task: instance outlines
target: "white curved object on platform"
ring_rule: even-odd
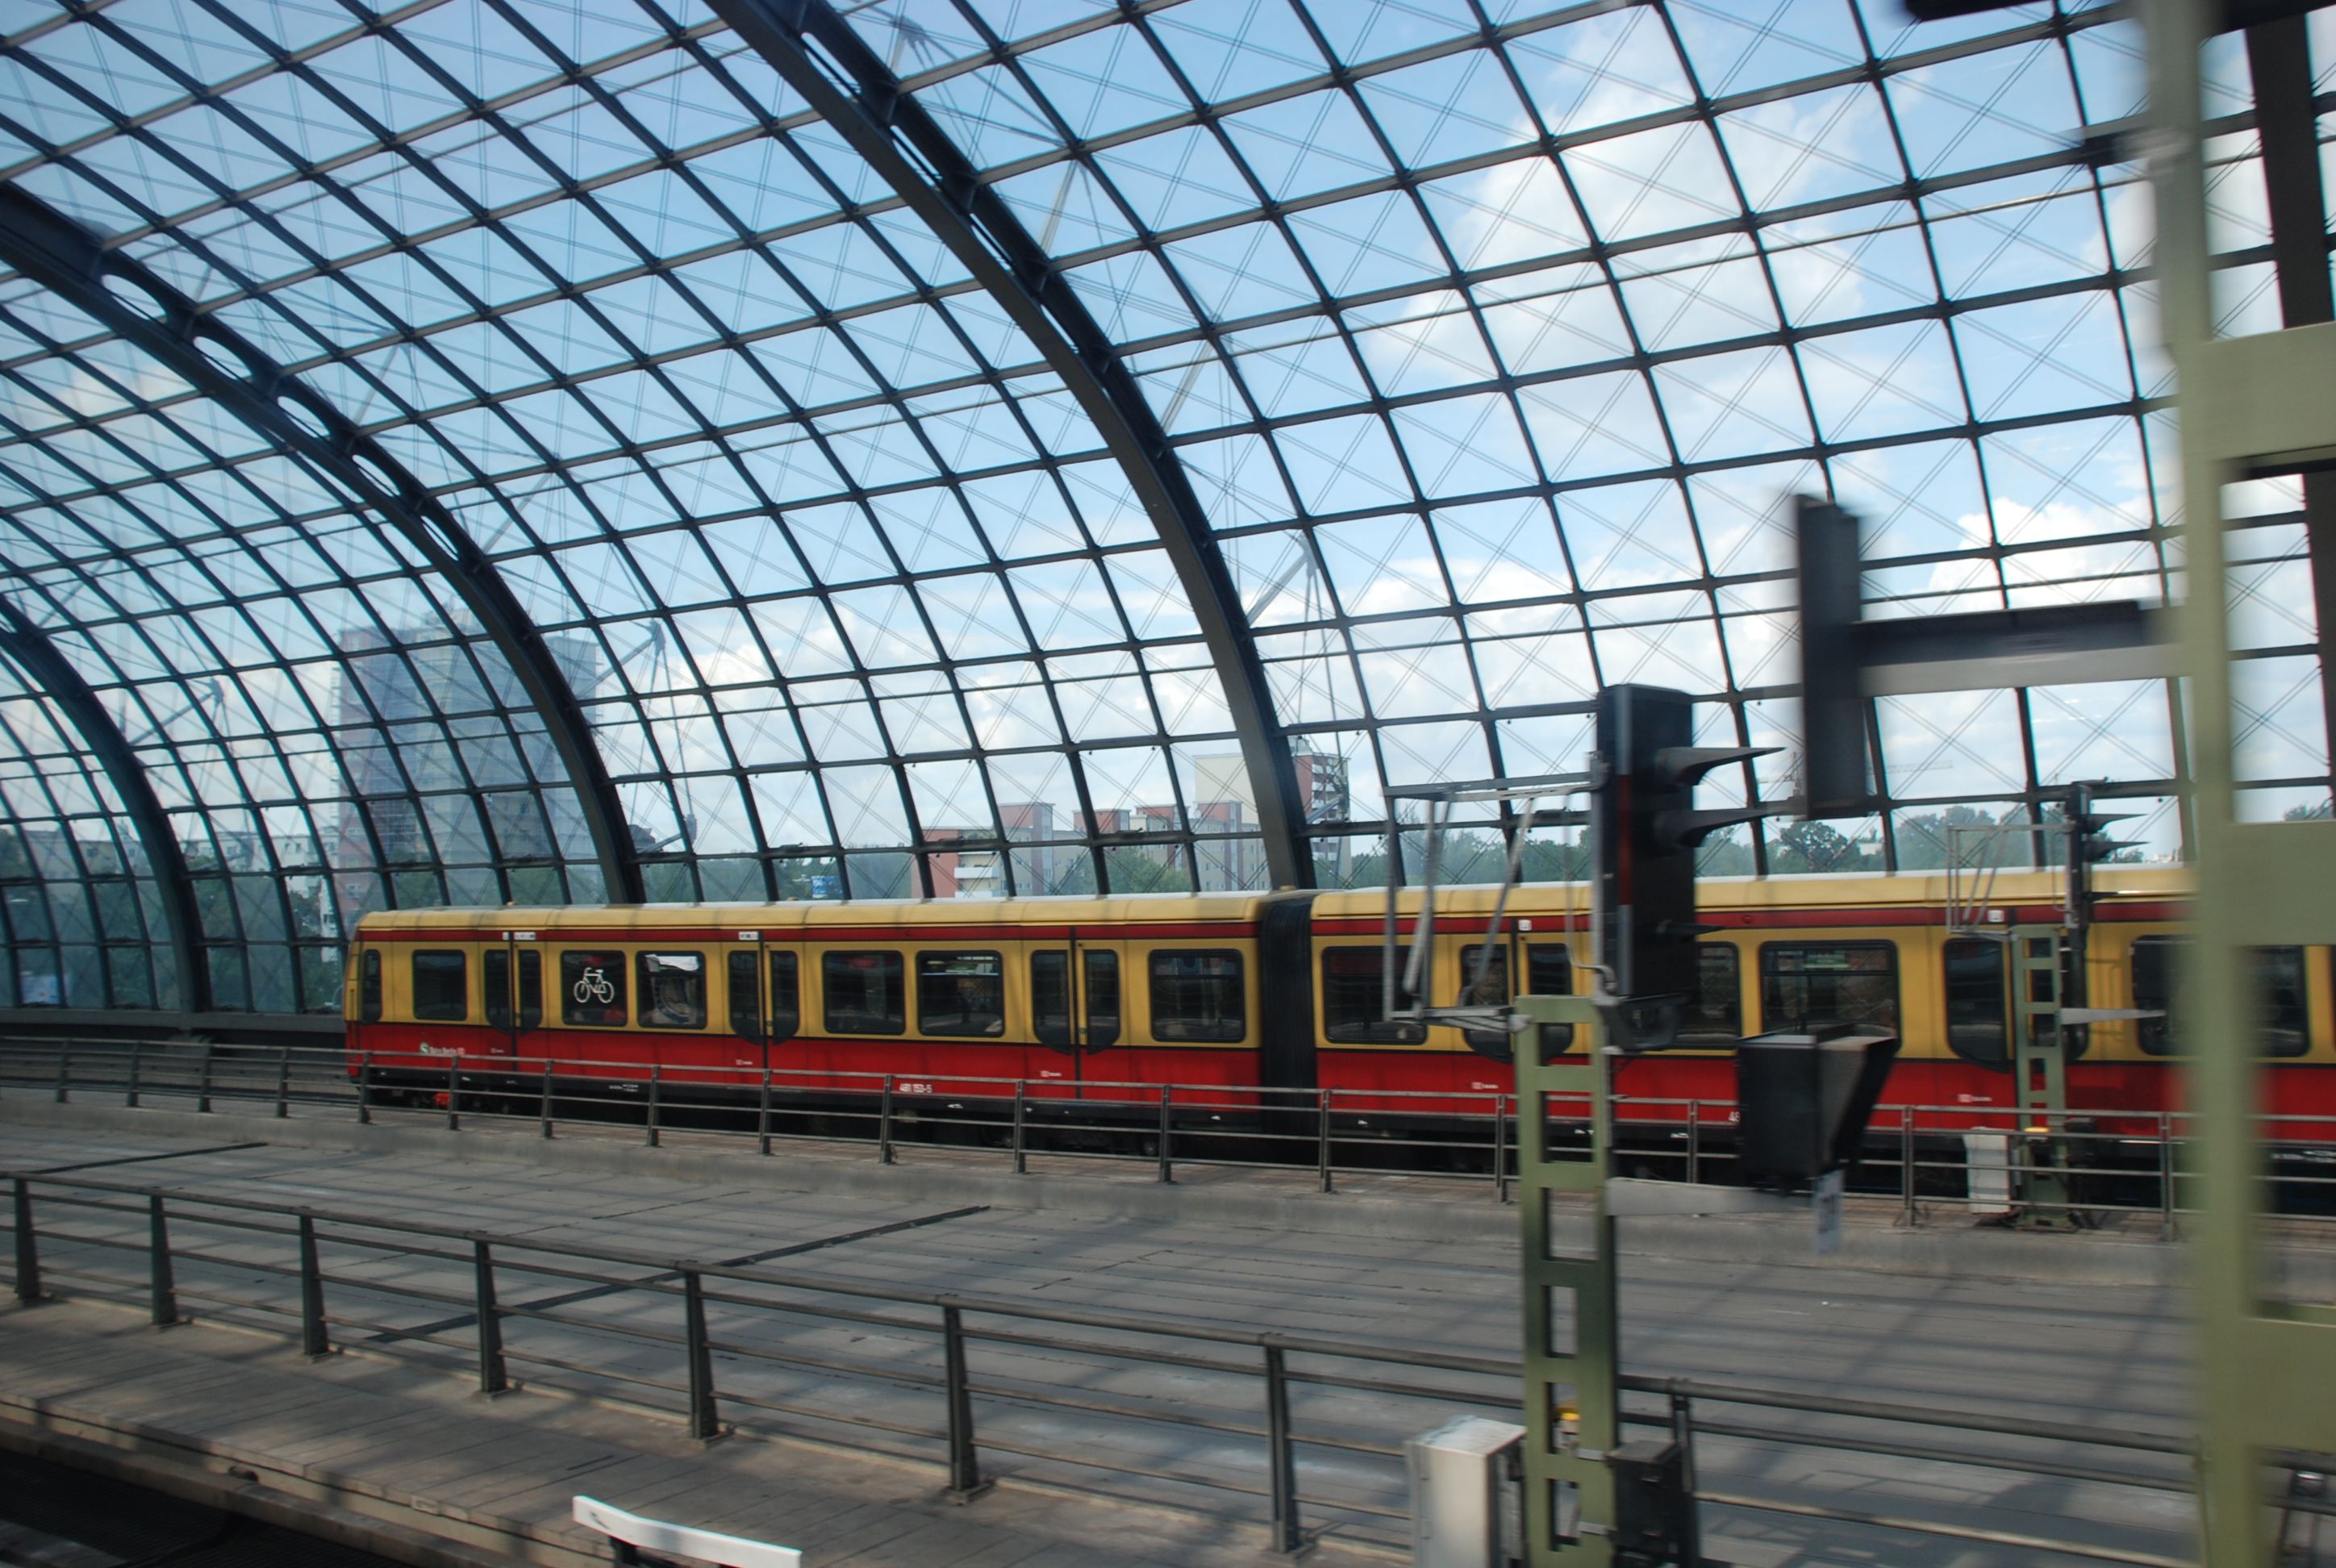
[[[635,1548],[687,1557],[729,1568],[801,1568],[802,1557],[798,1550],[639,1516],[579,1494],[571,1500],[575,1522]]]

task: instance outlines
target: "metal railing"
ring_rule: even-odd
[[[1027,1174],[1034,1159],[1074,1159],[1139,1166],[1164,1183],[1182,1167],[1310,1169],[1316,1191],[1333,1193],[1342,1178],[1425,1171],[1511,1198],[1520,1133],[1515,1096],[1497,1092],[1301,1089],[1109,1080],[1015,1079],[693,1066],[675,1070],[589,1057],[503,1061],[473,1056],[356,1057],[329,1047],[62,1039],[0,1041],[0,1094],[186,1108],[256,1107],[271,1116],[419,1117],[457,1131],[469,1120],[523,1126],[550,1140],[567,1124],[635,1125],[651,1147],[680,1134],[750,1143],[764,1156],[784,1139],[867,1147],[879,1162],[894,1163],[910,1144],[994,1151],[1006,1169]],[[2025,1210],[2061,1213],[2074,1225],[2120,1213],[2156,1218],[2170,1240],[2181,1218],[2185,1119],[2179,1112],[2100,1107],[2042,1115],[2010,1106],[1884,1105],[1874,1115],[1857,1188],[1899,1198],[1901,1223],[1922,1224],[1931,1204],[1975,1202],[1974,1167],[1952,1144],[1963,1132],[2003,1134],[2005,1179],[2048,1169],[2066,1182],[2068,1198],[2020,1197]],[[1638,1174],[1726,1182],[1734,1164],[1732,1100],[1614,1096],[1626,1160]],[[2336,1216],[2336,1115],[2263,1115],[2277,1163],[2266,1173],[2277,1209],[2300,1217]],[[1587,1143],[1587,1103],[1574,1115],[1560,1104],[1548,1135],[1561,1145]]]
[[[68,1174],[0,1173],[10,1188],[15,1302],[31,1309],[69,1281],[73,1295],[134,1303],[161,1328],[188,1320],[188,1307],[287,1333],[311,1358],[350,1347],[463,1365],[482,1393],[511,1389],[518,1366],[533,1380],[642,1400],[706,1442],[735,1429],[784,1431],[942,1463],[949,1495],[969,1500],[991,1485],[990,1456],[1018,1457],[1026,1480],[1117,1497],[1263,1522],[1276,1551],[1293,1552],[1321,1533],[1395,1556],[1406,1512],[1401,1440],[1461,1409],[1512,1414],[1521,1371],[1507,1359],[868,1284],[741,1262],[568,1242]],[[1671,1431],[1689,1443],[1696,1496],[1705,1507],[1814,1520],[1850,1532],[1910,1533],[2161,1568],[2189,1561],[2156,1548],[2181,1525],[2097,1520],[2094,1540],[2058,1540],[1990,1524],[1968,1485],[1975,1474],[2043,1478],[2164,1497],[2193,1490],[2188,1436],[1680,1379],[1626,1376],[1630,1421]],[[1860,1508],[1838,1506],[1838,1477],[1802,1485],[1779,1477],[1778,1456],[1800,1451],[1834,1467],[1860,1454],[1913,1466],[1859,1486]],[[1177,1391],[1167,1400],[1122,1395],[1114,1378],[1080,1375],[1096,1366],[1171,1368]],[[822,1405],[821,1390],[841,1386],[931,1398],[918,1418],[858,1396]],[[590,1302],[667,1302],[670,1317],[589,1309]],[[2334,1514],[2335,1506],[2282,1489],[2282,1506]],[[1054,1380],[1013,1359],[1037,1350]],[[519,1279],[556,1285],[555,1294],[525,1294]],[[1197,1433],[1198,1459],[1167,1450]]]

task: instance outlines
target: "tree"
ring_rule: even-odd
[[[1874,860],[1826,822],[1805,819],[1790,823],[1777,834],[1777,846],[1770,861],[1774,872],[1828,874],[1877,869]]]

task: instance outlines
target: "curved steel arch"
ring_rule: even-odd
[[[107,250],[82,226],[14,186],[0,186],[0,260],[61,296],[286,449],[314,463],[391,521],[424,560],[446,578],[513,670],[567,768],[609,897],[619,901],[643,902],[645,892],[638,860],[613,784],[572,688],[530,617],[490,559],[394,458],[237,332],[198,312],[185,297],[132,260]],[[204,338],[217,345],[251,369],[248,380],[221,370],[198,345]],[[152,302],[156,315],[142,313],[105,286],[108,276],[120,278]],[[288,397],[324,433],[315,433],[285,407]]]
[[[1270,692],[1228,569],[1199,500],[1146,400],[1100,326],[1053,268],[1047,254],[925,109],[825,0],[707,0],[710,6],[865,161],[999,304],[1075,395],[1145,507],[1184,588],[1225,692],[1256,803],[1270,881],[1278,887],[1312,887],[1312,859],[1304,835],[1305,813],[1286,735],[1275,719]]]
[[[200,910],[190,864],[168,815],[126,737],[85,679],[47,637],[10,601],[0,597],[0,653],[37,683],[83,739],[112,785],[145,850],[162,907],[167,941],[178,973],[181,1013],[208,1014],[215,1008],[203,944]]]

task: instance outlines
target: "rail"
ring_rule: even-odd
[[[992,1150],[1017,1174],[1041,1158],[1137,1164],[1165,1183],[1183,1167],[1310,1169],[1317,1191],[1333,1193],[1341,1179],[1392,1171],[1430,1172],[1510,1201],[1520,1133],[1514,1096],[1491,1092],[1302,1089],[1110,1080],[1010,1079],[693,1066],[639,1078],[636,1064],[585,1057],[507,1061],[449,1055],[425,1075],[389,1069],[336,1048],[61,1038],[0,1040],[0,1096],[112,1096],[123,1105],[168,1105],[209,1113],[224,1104],[262,1107],[269,1116],[423,1117],[457,1131],[469,1119],[519,1125],[549,1140],[566,1124],[637,1124],[652,1147],[678,1133],[751,1144],[765,1156],[783,1140],[863,1146],[889,1164],[911,1142]],[[2164,1238],[2176,1239],[2185,1204],[2181,1112],[2101,1106],[2040,1115],[2010,1106],[1883,1105],[1870,1128],[1857,1190],[1899,1199],[1901,1224],[1922,1225],[1934,1203],[1986,1203],[1973,1176],[1998,1176],[2009,1186],[2025,1171],[2048,1168],[2065,1179],[2066,1199],[2022,1198],[2022,1208],[2078,1228],[2120,1213],[2157,1219]],[[1635,1174],[1723,1182],[1733,1164],[1733,1101],[1616,1096],[1626,1157]],[[2260,1119],[2274,1155],[2266,1175],[2274,1209],[2302,1219],[2336,1217],[2336,1115],[2267,1115]],[[1549,1133],[1560,1144],[1587,1144],[1587,1107],[1570,1116],[1561,1104]],[[1951,1147],[1965,1132],[2001,1135],[2000,1156],[1974,1161]]]
[[[1276,1551],[1296,1552],[1321,1533],[1393,1557],[1406,1513],[1401,1441],[1461,1408],[1512,1412],[1521,1369],[1504,1359],[871,1284],[743,1262],[489,1232],[65,1173],[0,1172],[10,1191],[14,1299],[28,1310],[58,1292],[134,1303],[160,1328],[187,1320],[190,1302],[219,1319],[270,1327],[317,1358],[348,1346],[462,1366],[482,1393],[511,1389],[518,1366],[533,1380],[621,1396],[709,1443],[734,1430],[780,1431],[940,1461],[952,1495],[970,1500],[992,1484],[991,1459],[1012,1455],[1030,1480],[1163,1505],[1263,1520]],[[1698,1496],[1707,1507],[1827,1522],[1844,1530],[1921,1534],[2161,1568],[2188,1562],[2164,1550],[2188,1523],[2136,1523],[2146,1509],[2103,1509],[2089,1539],[2053,1539],[1990,1525],[1974,1476],[2042,1477],[2156,1499],[2193,1489],[2188,1435],[1936,1408],[1689,1379],[1629,1376],[1630,1420],[1679,1433],[1689,1443]],[[1838,1507],[1839,1466],[1883,1455],[1916,1468],[1862,1477],[1856,1509]],[[1175,1398],[1143,1398],[1114,1376],[1132,1364],[1173,1368]],[[1780,1456],[1810,1455],[1812,1476],[1796,1482]],[[2290,1509],[2336,1514],[2336,1506],[2282,1493]],[[2007,1504],[2008,1523],[2033,1511]]]

